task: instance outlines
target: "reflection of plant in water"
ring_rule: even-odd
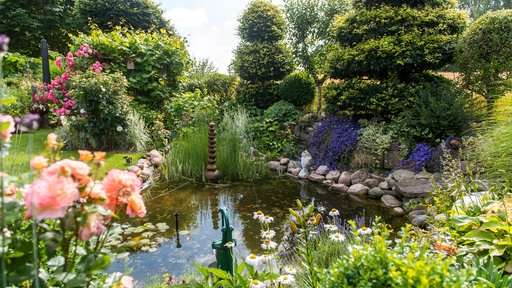
[[[169,240],[163,237],[158,236],[158,232],[164,233],[170,227],[165,223],[158,223],[155,225],[148,223],[140,226],[134,227],[127,223],[123,224],[117,224],[111,231],[105,245],[117,251],[126,251],[135,252],[139,251],[146,252],[155,252],[160,244],[161,244]],[[121,253],[116,256],[120,258],[128,257],[128,253]]]

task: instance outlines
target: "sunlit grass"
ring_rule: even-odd
[[[11,136],[10,143],[9,153],[3,160],[3,171],[11,175],[20,175],[30,170],[30,159],[44,152],[44,145],[48,134],[55,131],[52,129],[41,129],[32,133],[15,134]],[[132,162],[130,165],[136,163],[138,158],[144,155],[143,153],[134,154],[130,154],[114,152],[107,152],[104,165],[99,172],[103,174],[109,170],[115,168],[120,169],[124,169],[129,165],[124,156],[132,157]],[[79,159],[78,151],[62,151],[58,154],[60,159]]]

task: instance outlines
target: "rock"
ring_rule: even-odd
[[[286,173],[287,171],[287,166],[283,165],[280,165],[276,167],[276,171],[280,173]]]
[[[294,176],[298,176],[301,169],[299,168],[289,168],[287,169],[288,173],[289,173]]]
[[[343,171],[340,176],[338,180],[338,181],[339,184],[343,184],[347,186],[350,186],[351,182],[351,174],[347,171]]]
[[[393,196],[389,195],[384,195],[381,197],[381,201],[385,204],[384,205],[389,208],[399,207],[401,204],[401,202]]]
[[[384,191],[378,187],[373,187],[375,188],[371,188],[368,193],[368,196],[375,198],[379,198],[386,194],[384,192]]]
[[[274,170],[278,170],[280,166],[281,166],[279,161],[269,161],[267,164],[267,167],[268,165],[269,169]]]
[[[136,174],[137,174],[142,170],[137,166],[133,165],[126,168],[126,170],[130,172],[132,172]]]
[[[402,182],[408,180],[414,179],[415,177],[414,173],[411,171],[403,169],[398,169],[391,174],[391,178],[397,181],[398,182]]]
[[[308,176],[308,180],[309,180],[313,182],[319,183],[323,183],[325,180],[325,176],[314,173],[313,173]]]
[[[151,150],[151,151],[147,153],[147,158],[153,167],[157,168],[163,163],[163,159],[164,159],[160,152],[156,150]]]
[[[410,212],[409,212],[408,216],[410,216],[412,218],[419,217],[417,216],[423,215],[427,215],[427,211],[425,210],[415,210]]]
[[[419,210],[427,210],[427,207],[423,204],[419,203],[417,204],[413,207],[412,211]]]
[[[383,165],[385,169],[394,169],[400,165],[400,161],[402,160],[402,156],[400,150],[400,146],[399,142],[395,142],[397,141],[391,143],[390,147],[384,152],[384,165]]]
[[[450,140],[449,144],[453,150],[458,150],[463,148],[464,147],[463,143],[461,143],[457,138],[456,140],[455,138]]]
[[[322,184],[328,186],[330,186],[334,183],[333,180],[327,179],[323,181]]]
[[[148,168],[144,168],[146,169],[141,170],[138,175],[142,182],[146,182],[151,176],[152,173],[151,172]]]
[[[389,190],[391,189],[390,185],[386,182],[385,181],[380,183],[379,182],[378,188],[382,189],[383,190]]]
[[[420,172],[414,176],[416,177],[414,178],[421,180],[429,180],[433,177],[431,173],[421,171],[422,172]]]
[[[328,180],[332,180],[332,181],[337,183],[339,178],[341,174],[340,171],[336,170],[332,170],[331,172],[330,170],[328,174],[327,172],[326,179]]]
[[[378,180],[379,184],[381,182],[383,182],[385,181],[384,177],[371,173],[373,174],[370,174],[369,178]]]
[[[394,189],[390,189],[392,190],[383,190],[384,195],[390,195],[398,199],[402,199],[403,198],[402,194]]]
[[[362,184],[370,188],[378,187],[379,183],[380,183],[379,180],[371,178],[367,178],[369,179],[365,179]]]
[[[411,198],[421,198],[425,197],[430,194],[430,193],[434,188],[431,182],[427,180],[421,180],[411,179],[406,181],[398,182],[395,187],[397,191],[401,193],[404,197]]]
[[[302,168],[298,176],[300,178],[308,178],[309,176],[309,169],[311,165],[312,158],[310,153],[306,150],[302,152],[301,157],[301,166]]]
[[[405,213],[404,209],[401,207],[394,207],[394,208],[390,210],[390,214],[397,216],[403,216]]]
[[[412,225],[416,226],[420,228],[424,229],[427,227],[428,223],[428,216],[424,215],[420,215],[416,217],[411,221]]]
[[[136,165],[138,167],[141,169],[147,168],[151,165],[150,164],[149,160],[141,158],[142,159],[139,159]]]
[[[154,157],[158,157],[163,158],[162,154],[159,151],[155,150],[151,150],[151,151],[147,153],[147,157],[149,158]]]
[[[336,184],[332,184],[329,189],[333,191],[336,191],[347,192],[349,188],[347,185],[343,184],[335,183]]]
[[[355,185],[351,185],[347,191],[350,194],[361,196],[362,195],[367,195],[370,189],[362,184],[353,184]]]
[[[288,169],[294,169],[299,168],[300,171],[300,168],[298,164],[301,164],[296,162],[296,161],[291,160],[288,164],[287,167],[288,165]]]
[[[396,185],[397,181],[395,180],[390,176],[389,176],[385,178],[386,183],[388,183],[389,187],[389,189],[391,189]]]
[[[324,176],[328,174],[329,170],[328,166],[324,165],[322,165],[318,167],[315,171],[316,174],[322,175]]]
[[[290,162],[290,159],[288,158],[281,158],[279,161],[281,165],[287,166]]]
[[[363,183],[364,180],[368,178],[370,174],[368,170],[366,169],[362,169],[355,171],[350,177],[351,183],[354,184],[358,184]]]

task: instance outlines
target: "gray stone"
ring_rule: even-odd
[[[421,180],[411,179],[406,181],[398,182],[395,187],[397,191],[401,193],[404,197],[411,198],[421,198],[425,197],[430,194],[430,193],[434,188],[431,182],[427,180]]]
[[[324,175],[322,176],[328,175],[326,174],[330,171],[329,170],[328,166],[324,165],[320,165],[315,171],[315,174]]]
[[[300,178],[308,178],[309,174],[309,169],[311,165],[312,158],[310,153],[306,150],[302,152],[301,157],[301,166],[302,168],[298,176]]]
[[[351,183],[354,184],[359,184],[361,183],[370,176],[368,169],[362,169],[355,171],[350,177]]]
[[[385,204],[384,205],[389,208],[399,207],[401,204],[401,202],[393,196],[389,195],[384,195],[381,197],[381,201]]]
[[[353,184],[355,185],[351,185],[347,191],[350,194],[361,196],[362,195],[367,195],[370,189],[362,184]]]
[[[351,174],[347,171],[343,171],[340,176],[338,180],[339,185],[340,184],[343,184],[347,186],[350,186],[351,182]]]
[[[384,192],[384,191],[378,187],[373,187],[375,188],[371,188],[368,193],[368,196],[375,198],[379,198],[386,194]]]
[[[136,173],[136,175],[139,171],[140,173],[140,168],[137,166],[133,165],[126,168],[126,170],[130,172]]]
[[[392,189],[390,190],[383,190],[384,195],[389,195],[393,196],[398,199],[402,199],[403,198],[402,194],[395,190],[396,189]]]
[[[394,207],[394,208],[390,210],[390,214],[397,216],[403,216],[405,213],[404,209],[401,207]]]
[[[332,170],[331,172],[330,170],[328,174],[327,172],[326,179],[328,180],[332,180],[334,182],[338,182],[338,180],[341,174],[340,171],[336,170]]]
[[[400,160],[401,162],[402,156],[400,150],[400,146],[398,142],[392,142],[390,146],[384,153],[384,165],[383,165],[385,169],[394,169],[400,165]]]
[[[416,217],[411,221],[412,225],[416,226],[420,228],[424,229],[427,227],[428,223],[428,216],[424,215],[420,215]]]
[[[310,172],[304,169],[302,169],[298,172],[300,173],[297,175],[299,178],[306,179],[308,178],[310,174],[308,173]]]
[[[299,168],[288,168],[287,172],[288,170],[288,174],[289,173],[294,176],[298,176],[301,169]]]
[[[149,160],[145,159],[139,159],[136,165],[138,167],[141,169],[142,169],[150,167],[151,164],[150,164]]]
[[[378,187],[379,183],[380,183],[379,180],[371,178],[367,178],[369,179],[365,179],[362,184],[370,188]]]
[[[288,158],[281,158],[279,161],[281,165],[287,166],[290,162],[290,159]]]
[[[380,182],[378,183],[383,182],[385,181],[384,177],[383,177],[379,175],[371,173],[369,177],[372,179],[375,179],[379,181]]]
[[[415,175],[415,177],[416,179],[429,180],[434,176],[432,174],[427,172],[422,171]]]
[[[402,182],[408,180],[414,179],[415,177],[414,173],[411,171],[403,169],[398,169],[391,174],[391,178],[397,181],[398,182]]]
[[[272,170],[276,170],[277,171],[280,166],[281,166],[279,161],[269,161],[267,164],[268,168]]]
[[[427,208],[424,204],[420,203],[419,203],[415,205],[412,210],[414,211],[415,210],[427,210]]]
[[[421,215],[427,215],[427,211],[425,210],[414,210],[410,212],[409,211],[408,216],[411,216],[409,217],[414,218]]]
[[[333,191],[336,191],[347,192],[349,188],[347,185],[343,184],[335,183],[336,184],[332,184],[329,189]]]
[[[138,176],[141,180],[142,182],[146,182],[151,176],[152,174],[150,169],[149,168],[145,168],[139,172]]]
[[[299,169],[302,167],[299,167],[298,162],[292,160],[288,163],[287,167],[288,165],[288,169],[294,169],[299,168]]]
[[[378,184],[380,185],[378,187],[383,190],[390,190],[391,188],[389,184],[387,184],[389,183],[385,181]]]
[[[330,186],[334,183],[333,180],[327,179],[321,183],[324,185],[329,186]]]
[[[387,176],[385,180],[388,184],[390,188],[388,189],[391,189],[396,185],[397,181],[395,180],[390,176]]]
[[[309,175],[308,180],[313,181],[311,182],[322,183],[325,181],[325,176],[313,173]]]

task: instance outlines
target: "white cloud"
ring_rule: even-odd
[[[200,28],[204,26],[208,21],[208,14],[206,10],[202,8],[198,9],[178,8],[174,8],[164,13],[164,17],[168,19],[178,28]]]

